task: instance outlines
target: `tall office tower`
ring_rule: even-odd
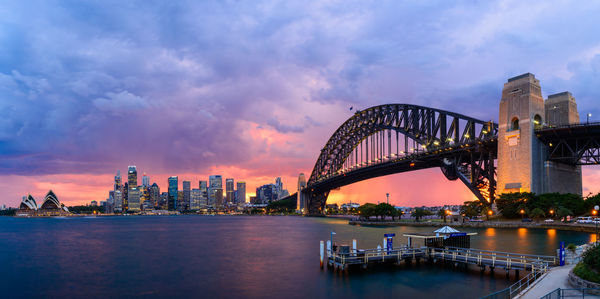
[[[150,187],[149,181],[149,177],[144,172],[142,179],[142,186],[146,187]]]
[[[227,178],[225,182],[226,182],[226,202],[228,205],[234,203],[234,179],[232,178]]]
[[[160,190],[159,186],[155,183],[154,182],[150,188],[150,200],[154,208],[158,208],[160,205]]]
[[[302,190],[307,187],[307,182],[304,173],[300,173],[298,180],[297,195],[297,212],[302,213],[305,209],[307,210],[305,206],[305,199],[303,193],[302,195]]]
[[[207,181],[201,181],[203,180],[199,181],[199,188],[201,193],[200,206],[205,207],[209,206],[208,205],[208,188]]]
[[[127,211],[128,205],[128,200],[129,186],[128,182],[125,182],[123,187],[122,196],[122,205],[123,211]]]
[[[112,191],[109,191],[109,196],[106,203],[105,208],[105,213],[107,213],[112,214],[114,211],[114,195],[115,191],[114,190],[110,190]]]
[[[137,175],[137,171],[136,166],[128,166],[128,184],[130,189],[136,188],[138,186]]]
[[[140,210],[140,191],[139,189],[134,187],[129,190],[128,199],[128,212],[139,212]]]
[[[192,189],[191,192],[190,206],[190,210],[196,210],[200,209],[201,193],[200,189]]]
[[[168,180],[168,210],[175,211],[178,207],[178,177],[176,176],[170,176]]]
[[[220,175],[211,175],[209,178],[208,194],[209,198],[209,205],[213,207],[216,205],[216,199],[215,195],[216,193],[216,189],[220,189],[221,191],[221,198],[222,196],[222,176]]]
[[[114,212],[117,213],[121,213],[123,210],[123,195],[121,190],[118,190],[114,191]]]
[[[215,188],[217,189],[213,189],[213,195],[215,199],[215,204],[216,208],[222,208],[225,206],[223,194],[223,189],[221,188]]]
[[[191,197],[191,182],[189,181],[183,181],[183,197],[182,210],[189,210],[191,205],[191,201],[190,203]]]
[[[121,190],[122,186],[122,179],[120,174],[120,170],[118,170],[116,175],[114,179],[114,186],[113,190],[115,191],[117,190]]]
[[[283,190],[283,184],[281,178],[282,177],[277,177],[276,180],[276,184],[275,182],[276,189],[278,196],[280,196]]]
[[[243,181],[239,181],[237,182],[236,199],[236,204],[245,204],[246,202],[246,183]]]

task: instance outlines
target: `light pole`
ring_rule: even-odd
[[[589,113],[587,115],[587,123],[589,123],[589,120],[592,115],[593,114]]]
[[[599,235],[598,234],[598,221],[599,223],[597,216],[595,220],[594,218],[595,225],[596,237],[595,244],[598,244],[599,240],[598,239]],[[600,206],[596,205],[595,204],[593,214],[596,215],[597,215],[599,210],[600,210]]]
[[[386,193],[387,200],[387,204],[389,204],[389,193]]]
[[[525,212],[523,208],[522,210],[521,208],[520,213],[522,217],[522,221],[524,218],[524,216]]]

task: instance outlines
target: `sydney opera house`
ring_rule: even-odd
[[[69,210],[64,205],[60,203],[56,195],[55,195],[51,189],[45,196],[41,206],[39,206],[33,196],[29,195],[24,197],[16,214],[18,216],[62,216],[70,214]]]

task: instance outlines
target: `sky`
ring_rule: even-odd
[[[51,188],[66,205],[105,200],[117,169],[125,173],[128,165],[135,165],[165,190],[168,176],[179,175],[179,181],[191,180],[193,187],[213,173],[246,181],[249,195],[258,185],[272,183],[278,175],[293,193],[299,173],[310,174],[321,148],[341,123],[353,115],[349,108],[362,109],[386,103],[410,103],[453,111],[484,120],[497,120],[502,87],[508,78],[531,71],[541,82],[543,96],[568,90],[576,97],[580,115],[592,114],[592,120],[600,120],[600,1],[180,1],[5,1],[0,8],[0,205],[17,206],[24,194],[42,197]],[[438,168],[371,179],[331,192],[329,202],[383,202],[387,192],[393,204],[404,206],[459,204],[474,197],[460,181],[447,181]],[[600,192],[600,166],[584,167],[584,194]]]

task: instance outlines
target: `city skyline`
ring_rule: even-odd
[[[505,79],[531,71],[541,82],[543,96],[569,90],[576,99],[583,122],[590,113],[592,121],[600,119],[598,100],[600,96],[600,39],[590,31],[599,4],[494,2],[474,3],[366,3],[333,8],[327,4],[291,2],[238,7],[226,3],[172,4],[177,25],[165,20],[162,6],[143,3],[144,10],[119,8],[107,2],[74,7],[41,2],[34,10],[19,2],[6,3],[0,14],[5,33],[0,39],[6,46],[0,56],[0,105],[5,114],[0,125],[0,187],[3,191],[0,203],[15,207],[26,193],[41,198],[49,188],[61,194],[62,201],[67,205],[104,200],[116,168],[133,163],[139,166],[138,185],[144,171],[151,174],[151,181],[164,182],[175,173],[182,180],[219,173],[225,178],[244,177],[250,192],[279,175],[293,191],[300,172],[309,176],[321,148],[338,126],[360,109],[383,103],[411,103],[449,110],[458,105],[470,108],[468,115],[485,120],[498,121],[497,109]],[[330,195],[329,203],[380,201],[389,193],[392,204],[405,206],[459,204],[474,197],[462,183],[447,181],[437,168],[412,173],[392,175],[344,187]],[[595,167],[583,167],[584,195],[600,192],[600,171]]]

